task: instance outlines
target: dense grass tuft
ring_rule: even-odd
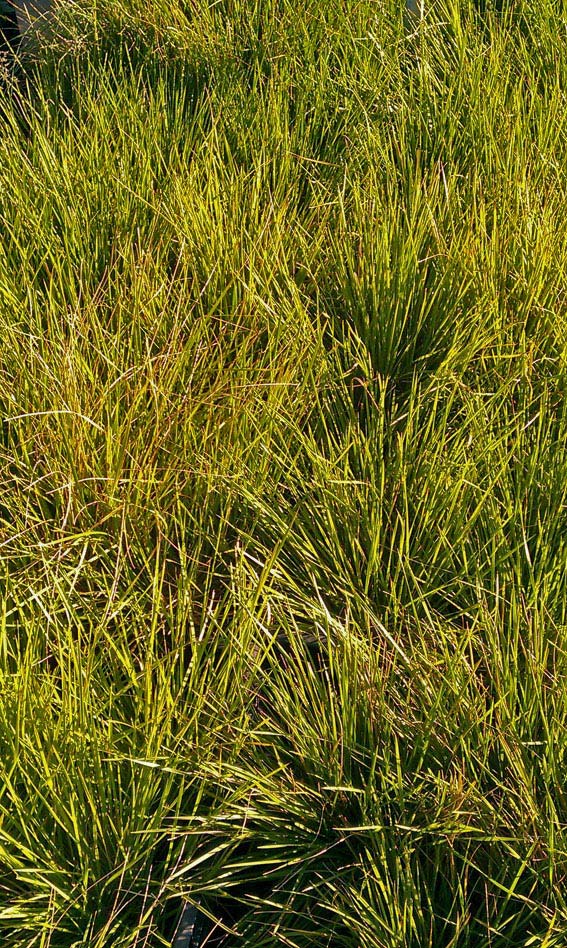
[[[557,2],[482,4],[439,0],[412,29],[389,0],[250,0],[102,0],[61,8],[59,28],[27,51],[2,86],[0,109],[0,590],[0,942],[6,948],[152,948],[171,945],[183,904],[198,902],[217,945],[359,948],[557,948],[567,943],[567,817],[565,731],[567,724],[567,215],[567,14]]]

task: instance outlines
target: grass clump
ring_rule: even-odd
[[[436,3],[410,34],[399,9],[385,0],[308,0],[301,12],[288,1],[105,2],[62,8],[58,28],[27,52],[3,88],[0,143],[0,405],[3,419],[0,447],[0,936],[6,948],[171,946],[183,904],[199,904],[212,944],[344,948],[558,948],[567,940],[565,755],[566,687],[566,223],[565,16],[558,5]]]

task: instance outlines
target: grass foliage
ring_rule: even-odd
[[[437,0],[420,26],[404,24],[400,5],[385,0],[101,0],[62,8],[59,27],[3,84],[0,125],[0,590],[0,943],[7,948],[153,948],[170,945],[184,899],[222,923],[208,944],[343,948],[557,948],[567,943],[567,400],[567,7],[558,0],[477,5]]]

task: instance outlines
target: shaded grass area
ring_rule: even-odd
[[[104,4],[61,10],[60,31],[28,56],[2,93],[0,148],[0,590],[0,936],[6,948],[147,948],[171,944],[183,900],[194,901],[216,924],[216,944],[401,948],[553,948],[567,939],[565,790],[567,491],[566,408],[567,144],[565,8],[553,2],[507,6],[438,5],[412,35],[403,30],[401,9],[375,0],[307,0],[300,11],[288,0]]]

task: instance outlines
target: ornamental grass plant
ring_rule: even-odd
[[[171,945],[183,905],[197,905],[211,946],[263,948],[560,948],[567,943],[567,213],[567,7],[556,0],[494,4],[437,0],[409,33],[399,5],[382,0],[205,0],[80,0],[59,10],[58,27],[25,52],[3,79],[0,113],[0,942],[3,948],[151,948]]]

